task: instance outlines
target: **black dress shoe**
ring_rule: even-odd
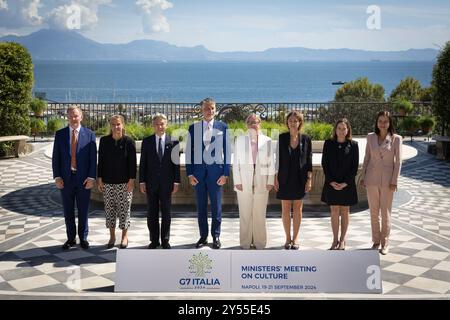
[[[151,242],[148,247],[148,249],[154,249],[158,248],[160,244],[156,242]]]
[[[67,240],[63,245],[62,248],[63,250],[67,250],[71,248],[69,247],[74,247],[76,245],[76,241],[72,240],[74,241]]]
[[[110,240],[107,245],[107,248],[110,249],[114,247],[115,243],[115,239],[113,240],[110,239]]]
[[[89,249],[90,246],[88,241],[84,240],[85,241],[80,241],[80,245],[82,249]]]
[[[125,242],[121,242],[120,247],[122,249],[123,249],[127,248],[128,244],[128,238],[125,244]]]
[[[221,247],[221,243],[219,239],[219,238],[215,239],[214,238],[213,245],[213,249],[220,249]]]
[[[200,248],[202,247],[208,243],[207,240],[208,239],[200,238],[197,242],[196,244],[196,248]]]
[[[171,249],[171,244],[170,246],[169,242],[166,242],[162,243],[162,248],[165,249]]]

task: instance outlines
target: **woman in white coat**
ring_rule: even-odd
[[[235,141],[233,163],[233,178],[238,200],[240,221],[240,246],[244,249],[249,249],[253,247],[257,249],[263,249],[266,245],[267,240],[266,223],[266,214],[269,192],[273,188],[275,169],[275,162],[271,139],[260,132],[261,124],[261,120],[256,114],[252,114],[247,117],[246,122],[248,130],[246,134],[237,137]]]

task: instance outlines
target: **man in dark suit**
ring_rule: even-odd
[[[213,248],[218,249],[222,246],[219,238],[220,234],[222,209],[222,187],[226,182],[230,172],[230,148],[226,123],[214,120],[216,109],[215,101],[211,98],[206,98],[201,103],[203,115],[203,120],[190,125],[186,150],[186,169],[190,184],[195,187],[200,237],[196,244],[196,248],[200,248],[207,244],[208,230],[208,218],[207,214],[208,196],[210,200],[212,221],[211,232],[213,239]]]
[[[177,192],[180,184],[179,147],[178,141],[172,141],[171,136],[165,133],[167,126],[167,119],[165,115],[161,114],[156,114],[152,120],[155,134],[143,139],[142,143],[139,174],[140,180],[140,191],[147,195],[148,207],[147,224],[150,234],[150,242],[148,249],[155,249],[160,246],[159,238],[161,235],[161,242],[163,249],[170,249],[171,247],[169,242],[170,232],[171,215],[170,211],[172,194]],[[162,218],[160,231],[159,218],[159,211],[160,207]]]
[[[61,190],[65,221],[66,227],[67,239],[62,248],[66,250],[76,245],[75,202],[78,210],[78,235],[80,240],[80,244],[83,249],[89,249],[89,242],[87,241],[88,231],[88,211],[90,199],[90,193],[95,181],[96,175],[96,166],[97,154],[95,134],[87,128],[81,126],[83,115],[81,109],[77,106],[72,105],[67,109],[69,126],[57,131],[55,135],[52,160],[53,176],[55,180],[56,187]]]

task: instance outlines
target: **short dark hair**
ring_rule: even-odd
[[[336,140],[337,140],[337,135],[336,133],[337,127],[340,123],[344,123],[347,126],[348,132],[346,136],[347,141],[348,140],[352,140],[352,131],[350,123],[347,118],[340,118],[342,119],[338,119],[335,124],[333,130],[333,139]]]
[[[394,127],[392,118],[389,111],[381,111],[379,112],[378,113],[375,122],[375,128],[374,132],[378,135],[380,134],[380,131],[377,124],[378,122],[379,117],[384,116],[388,117],[389,123],[388,133],[392,135],[396,132]]]

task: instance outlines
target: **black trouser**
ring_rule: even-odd
[[[159,238],[161,234],[161,243],[165,243],[169,242],[170,233],[171,215],[170,211],[171,205],[171,191],[152,190],[148,188],[150,186],[147,186],[147,199],[148,203],[147,224],[150,234],[150,241],[155,243],[159,243]],[[159,218],[159,212],[161,208],[161,215],[162,219],[161,224],[161,231],[160,233]]]

